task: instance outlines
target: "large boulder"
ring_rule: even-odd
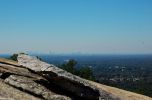
[[[1,80],[0,81],[0,100],[43,100],[39,98],[34,96],[21,91],[13,87],[6,84]]]
[[[31,72],[27,69],[20,66],[19,68],[19,66],[15,66],[7,64],[0,63],[0,76],[3,80],[4,77],[4,79],[8,77],[9,75],[13,74],[23,76],[34,78],[39,79],[44,79],[44,78],[36,74]]]
[[[61,88],[74,94],[75,95],[85,99],[95,100],[99,100],[97,99],[101,98],[105,100],[114,100],[115,98],[110,94],[105,91],[100,89],[100,90],[93,85],[86,81],[86,80],[72,74],[55,66],[51,64],[49,64],[40,60],[35,57],[23,54],[19,54],[17,59],[19,64],[20,65],[25,67],[46,78],[49,81],[54,84],[55,84]]]
[[[55,93],[49,90],[45,87],[40,84],[39,84],[34,81],[35,79],[22,76],[13,75],[9,76],[9,77],[5,79],[5,83],[8,83],[10,85],[27,92],[38,96],[39,97],[41,97],[45,99],[46,100],[59,100],[58,98],[60,98],[60,100],[67,100],[71,100],[71,99],[65,96],[59,95],[58,95]]]

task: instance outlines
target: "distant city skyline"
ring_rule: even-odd
[[[152,54],[152,0],[74,0],[13,0],[1,0],[0,3],[0,54],[7,53],[27,52],[42,53],[51,53],[49,52],[58,53],[62,53],[69,54],[73,53],[92,54]]]

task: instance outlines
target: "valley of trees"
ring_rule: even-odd
[[[106,61],[100,62],[98,65],[98,62],[93,61],[88,62],[88,61],[84,63],[84,62],[79,61],[79,63],[72,59],[70,60],[66,63],[60,67],[66,70],[83,78],[95,81],[100,83],[103,84],[119,88],[134,92],[152,97],[152,67],[151,58],[147,59],[148,57],[143,59],[139,58],[135,58],[115,59],[110,59]],[[90,65],[95,67],[88,67]],[[81,65],[86,65],[84,66]],[[79,64],[80,63],[82,64]]]
[[[71,73],[79,76],[86,79],[90,80],[95,81],[95,78],[94,77],[92,68],[88,67],[90,66],[82,67],[78,68],[80,69],[76,68],[76,66],[77,62],[73,59],[70,59],[70,60],[60,66],[60,68],[61,68]]]

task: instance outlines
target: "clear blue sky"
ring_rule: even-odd
[[[35,52],[47,53],[52,51],[58,53],[70,53],[79,52],[84,53],[118,54],[127,53],[133,54],[142,53],[152,53],[152,0],[0,0],[0,53],[26,52],[28,51]]]

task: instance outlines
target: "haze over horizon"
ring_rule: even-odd
[[[152,5],[152,0],[75,0],[77,1],[71,0],[0,0],[0,44],[1,48],[0,50],[0,54],[5,53],[27,52],[50,53],[48,52],[63,53],[73,53],[96,54],[152,54]]]

